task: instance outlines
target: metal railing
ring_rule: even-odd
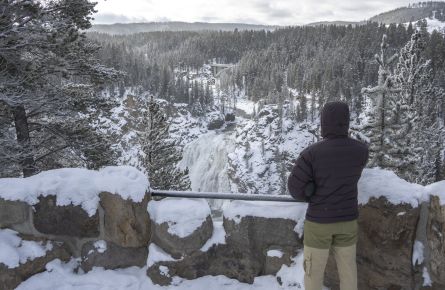
[[[224,193],[204,192],[180,191],[156,190],[152,189],[150,193],[154,197],[169,197],[192,198],[220,199],[227,200],[235,200],[258,201],[264,201],[287,202],[291,202],[295,203],[298,202],[302,202],[296,200],[292,197],[288,195],[274,195],[256,194],[234,193]]]

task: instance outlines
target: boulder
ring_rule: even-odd
[[[266,256],[266,252],[272,247],[278,247],[294,253],[299,249],[303,248],[303,241],[294,230],[296,223],[294,220],[281,218],[269,218],[249,216],[246,216],[237,221],[225,217],[223,223],[227,238],[227,243],[243,249],[249,249],[263,256],[263,262]]]
[[[210,275],[215,276],[222,275],[246,283],[253,283],[255,277],[260,276],[262,269],[261,258],[254,252],[247,249],[238,248],[231,245],[214,245],[207,252],[196,251],[189,255],[178,261],[166,261],[158,262],[148,268],[147,273],[154,283],[165,286],[170,284],[173,276],[178,276],[187,279],[195,279],[201,277]]]
[[[432,196],[430,202],[430,207],[427,228],[427,237],[430,254],[430,259],[428,268],[431,279],[434,284],[438,284],[443,287],[439,289],[445,289],[445,206],[441,205],[439,197],[436,196]]]
[[[148,253],[148,249],[146,246],[137,248],[133,247],[122,247],[111,242],[99,241],[85,243],[82,249],[82,257],[81,268],[85,271],[89,271],[94,267],[102,267],[106,269],[110,269],[125,268],[133,266],[142,267],[146,265]]]
[[[169,222],[164,222],[160,224],[153,222],[151,227],[152,231],[152,241],[173,257],[177,259],[199,250],[213,234],[213,222],[211,217],[209,214],[201,225],[190,234],[184,237],[173,234],[169,231]]]
[[[235,120],[235,114],[233,113],[227,113],[225,116],[225,121],[228,122],[234,122]]]
[[[33,218],[34,228],[43,234],[58,235],[85,238],[99,236],[99,217],[97,213],[91,217],[79,206],[67,205],[69,206],[56,206],[56,196],[39,197],[39,203],[34,206],[35,210]]]
[[[224,120],[222,119],[214,119],[210,121],[209,122],[207,126],[208,131],[209,130],[213,130],[220,129],[224,124]]]
[[[125,200],[118,195],[104,192],[100,194],[100,204],[104,211],[104,239],[122,247],[147,247],[150,239],[150,219],[147,211],[148,195],[142,202],[138,203],[129,200]]]
[[[27,221],[28,219],[30,206],[26,203],[18,201],[10,201],[0,198],[0,228],[10,227],[10,226],[23,223]]]
[[[417,222],[419,217],[419,208],[414,208],[410,205],[406,204],[395,205],[388,202],[384,197],[377,199],[372,199],[365,205],[360,207],[359,228],[357,251],[357,256],[359,289],[363,290],[374,289],[413,289],[412,254],[416,231]],[[339,289],[339,283],[336,265],[332,255],[330,255],[325,274],[325,284],[333,290]]]
[[[37,258],[33,260],[20,265],[19,267],[10,269],[3,264],[0,264],[0,290],[10,290],[14,289],[22,282],[34,275],[45,271],[47,269],[45,267],[47,263],[55,259],[59,259],[65,262],[69,260],[71,256],[62,243],[56,242],[52,242],[53,246],[52,250],[48,251],[45,256]],[[47,242],[43,239],[32,238],[31,240]],[[26,237],[26,239],[30,240],[30,237]]]

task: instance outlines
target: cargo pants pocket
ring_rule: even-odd
[[[305,272],[306,275],[309,276],[311,275],[312,265],[312,253],[308,253],[310,254],[305,255],[303,263],[303,268]]]

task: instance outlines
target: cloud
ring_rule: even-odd
[[[120,23],[128,23],[143,22],[147,22],[148,20],[144,18],[133,17],[120,14],[106,13],[99,13],[95,15],[94,16],[94,22],[97,23],[105,24]]]
[[[408,5],[412,1],[406,0],[318,0],[220,0],[215,1],[203,0],[100,0],[96,9],[100,12],[96,15],[95,23],[158,21],[162,19],[170,19],[175,21],[198,22],[239,22],[259,24],[282,25],[295,25],[313,22],[341,20],[348,21],[360,21],[389,10]]]

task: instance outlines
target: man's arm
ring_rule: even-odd
[[[290,193],[292,197],[298,201],[309,201],[305,193],[307,185],[314,181],[313,180],[312,166],[310,161],[310,157],[308,151],[304,150],[300,155],[297,160],[288,179],[288,188]]]

